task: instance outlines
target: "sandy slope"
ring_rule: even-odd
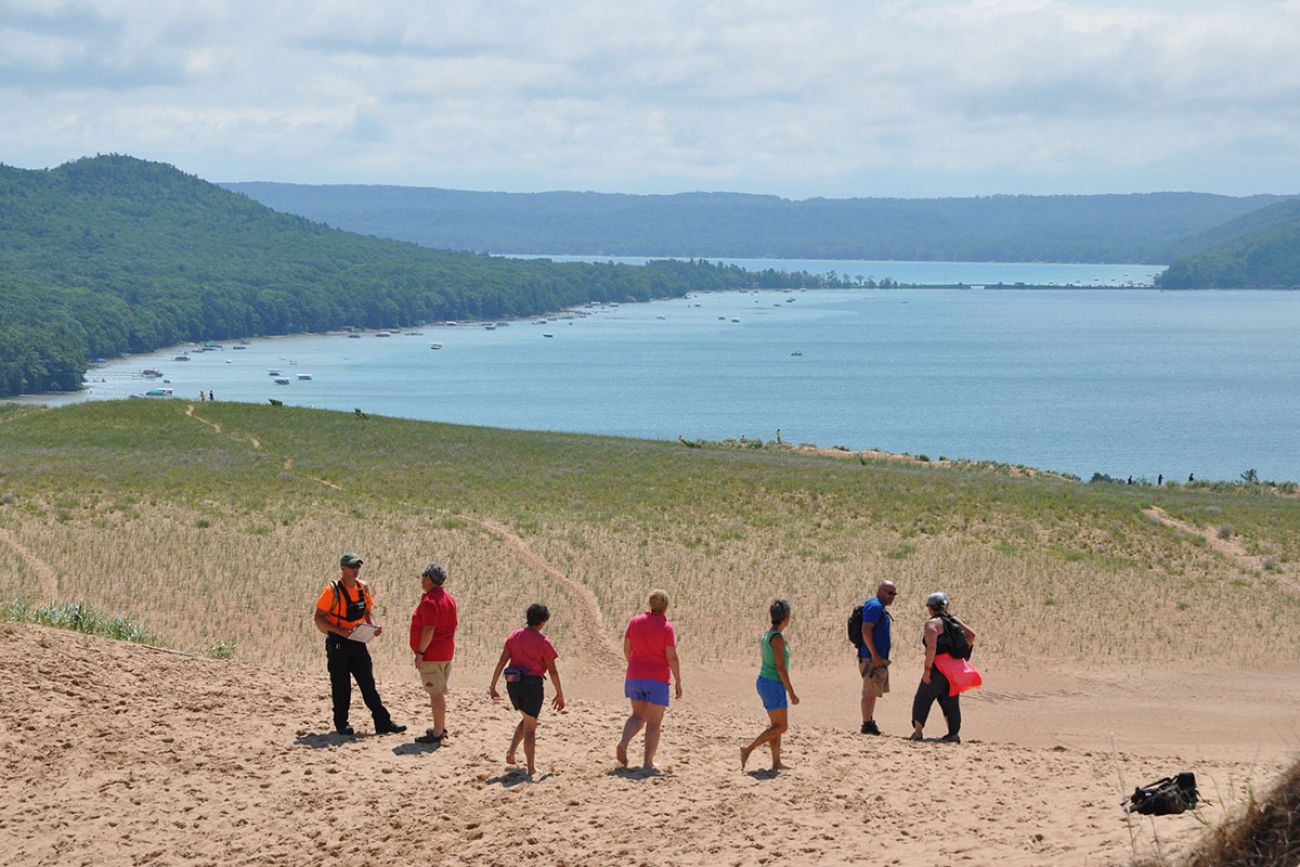
[[[1132,786],[1188,764],[1200,775],[1208,795],[1233,799],[1271,774],[1277,763],[1153,757],[1070,746],[1017,746],[977,739],[957,747],[864,737],[809,724],[832,687],[810,677],[785,751],[795,770],[778,776],[738,770],[738,745],[760,728],[753,708],[712,689],[702,676],[692,698],[671,710],[656,778],[615,770],[611,747],[623,718],[623,705],[606,700],[612,686],[574,680],[568,713],[544,713],[536,781],[506,772],[501,756],[515,715],[478,692],[483,673],[465,673],[451,702],[452,738],[439,750],[413,744],[407,735],[344,740],[328,733],[327,683],[323,671],[304,675],[185,656],[32,626],[0,625],[5,648],[0,709],[0,791],[9,807],[0,814],[0,844],[13,864],[513,864],[527,856],[542,864],[954,863],[959,864],[1124,863],[1135,849],[1118,806],[1118,773]],[[411,679],[386,671],[380,686],[395,716],[416,731],[424,724],[425,698]],[[1187,845],[1199,830],[1195,818],[1162,818],[1157,828],[1165,852]],[[1138,851],[1153,852],[1152,824],[1134,823]],[[366,736],[370,721],[358,702],[352,719]],[[999,702],[984,702],[983,731]],[[903,695],[889,697],[903,715]]]

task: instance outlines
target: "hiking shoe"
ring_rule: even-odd
[[[860,734],[869,735],[881,735],[882,733],[874,720],[868,720],[870,721],[863,722],[860,729]]]
[[[433,729],[427,729],[425,734],[415,737],[414,742],[422,744],[440,744],[443,738],[445,733],[435,733]]]
[[[908,737],[909,740],[919,742],[925,740],[921,731],[914,730]]]
[[[945,743],[951,743],[960,744],[961,740],[958,734],[951,733],[940,738],[940,742]]]
[[[337,734],[345,736],[353,736],[355,733],[353,727],[349,725],[344,725],[342,726],[337,726],[335,730]]]
[[[406,732],[407,726],[390,722],[385,725],[376,727],[376,734],[396,734]]]

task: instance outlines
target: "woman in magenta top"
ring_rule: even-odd
[[[506,672],[507,692],[513,706],[520,711],[522,717],[514,732],[506,757],[507,764],[516,765],[516,751],[523,742],[529,776],[535,773],[535,734],[544,700],[543,678],[549,673],[556,690],[553,706],[558,710],[563,710],[565,702],[555,661],[558,655],[551,641],[541,633],[549,619],[549,609],[541,603],[533,603],[526,611],[526,628],[517,629],[508,636],[490,682],[489,694],[495,700],[500,698],[497,688],[498,679]]]
[[[625,695],[631,702],[631,713],[625,724],[622,737],[616,749],[618,763],[624,766],[628,764],[627,749],[632,739],[645,728],[643,770],[654,770],[653,760],[659,741],[663,716],[669,704],[669,684],[674,683],[676,698],[682,698],[682,686],[674,630],[665,615],[669,599],[663,590],[654,590],[649,597],[649,611],[634,617],[629,621],[624,638],[624,654],[628,664],[625,685]]]

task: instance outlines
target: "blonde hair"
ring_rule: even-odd
[[[668,606],[669,600],[665,591],[657,589],[651,591],[649,598],[649,605],[652,613],[660,614],[664,612]]]

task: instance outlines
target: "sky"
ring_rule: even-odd
[[[121,153],[169,163],[208,180],[391,184],[521,192],[571,190],[640,193],[734,190],[793,198],[876,196],[931,197],[1012,193],[1057,194],[1191,190],[1237,195],[1300,192],[1300,1],[917,0],[788,0],[396,2],[392,0],[168,0],[0,0],[0,163],[38,169],[99,153]]]

